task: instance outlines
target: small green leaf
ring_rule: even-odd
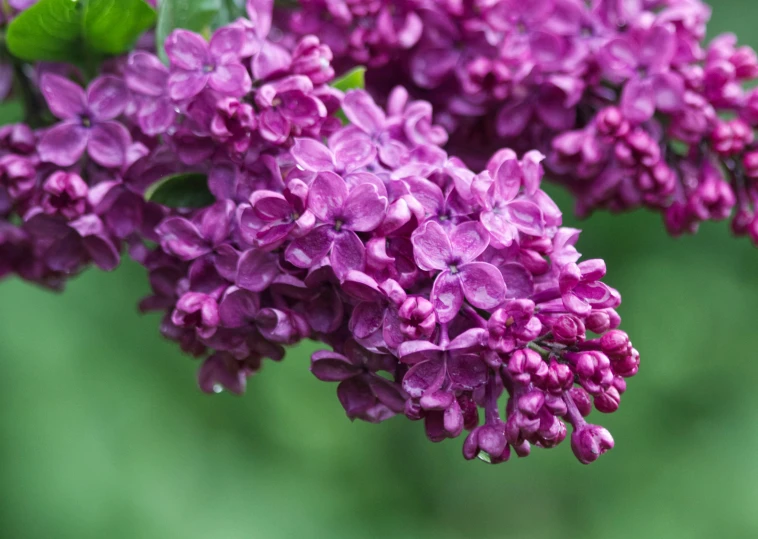
[[[9,24],[6,39],[9,51],[18,58],[29,61],[54,61],[80,63],[85,59],[107,54],[120,54],[128,50],[142,33],[155,23],[155,11],[143,0],[41,0],[36,4],[24,11]]]
[[[23,102],[17,99],[12,100],[8,100],[0,103],[0,125],[7,125],[22,122],[24,119],[25,112]]]
[[[333,87],[342,91],[345,92],[352,89],[365,89],[365,76],[366,68],[361,66],[360,66],[353,69],[332,83]]]
[[[29,61],[45,61],[78,62],[83,58],[84,50],[81,32],[82,2],[78,0],[41,0],[17,16],[8,26],[6,40],[9,51],[18,58]]]
[[[215,200],[208,187],[206,174],[200,173],[181,173],[162,178],[148,189],[145,194],[145,199],[171,208],[203,208],[211,205]]]
[[[155,24],[156,16],[155,10],[143,0],[89,0],[86,5],[83,18],[83,31],[86,41],[92,48],[101,52],[115,55],[123,53],[130,49],[139,36],[145,31]]]
[[[222,0],[162,0],[160,4],[156,29],[156,47],[159,55],[164,63],[168,62],[164,47],[165,39],[174,29],[181,28],[200,33],[210,25],[222,10]]]

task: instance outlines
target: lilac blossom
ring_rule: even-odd
[[[577,213],[583,217],[598,209],[621,211],[644,207],[659,211],[670,234],[694,233],[702,221],[732,219],[733,233],[758,239],[756,169],[749,158],[756,150],[754,131],[758,123],[758,92],[752,83],[758,78],[758,56],[750,47],[740,46],[732,33],[704,42],[711,8],[701,0],[633,0],[628,2],[563,0],[532,2],[478,2],[474,9],[458,2],[383,0],[367,3],[336,3],[325,0],[299,0],[299,9],[280,11],[281,26],[295,35],[316,34],[333,47],[334,63],[342,69],[365,64],[368,91],[392,107],[391,88],[401,84],[413,97],[429,100],[434,107],[434,120],[451,134],[445,148],[478,169],[501,147],[510,146],[520,155],[535,149],[543,153],[550,178],[568,187],[577,199]],[[483,218],[506,236],[493,241],[507,241],[512,229],[489,215]]]
[[[0,129],[0,276],[14,274],[55,289],[90,264],[110,271],[125,253],[146,268],[152,293],[140,303],[141,310],[161,312],[160,332],[188,354],[202,359],[196,378],[201,391],[244,393],[248,379],[269,361],[283,360],[286,347],[310,339],[324,346],[311,357],[311,372],[320,380],[336,383],[336,395],[348,418],[378,423],[398,414],[423,423],[428,438],[435,442],[464,435],[463,456],[496,463],[561,444],[572,429],[570,445],[580,463],[589,463],[614,445],[609,432],[584,420],[592,408],[607,414],[618,409],[628,379],[639,370],[639,355],[619,325],[620,294],[602,281],[606,267],[601,260],[580,261],[578,230],[562,228],[561,211],[540,187],[544,169],[555,155],[499,148],[475,169],[454,154],[448,125],[492,111],[486,93],[514,101],[489,115],[524,130],[532,119],[563,129],[586,85],[560,58],[571,50],[572,20],[550,20],[553,1],[536,7],[481,5],[488,26],[458,27],[456,17],[469,16],[450,1],[431,11],[403,2],[328,3],[330,34],[297,37],[271,30],[273,1],[248,1],[248,16],[215,31],[209,40],[180,28],[167,38],[168,67],[146,49],[115,60],[85,91],[76,84],[77,71],[43,72],[39,86],[58,124],[35,130],[21,124]],[[617,168],[633,168],[669,195],[677,189],[661,166],[655,134],[606,106],[604,114],[566,144],[564,171],[586,157],[583,171],[595,173],[613,138]],[[335,71],[359,57],[378,70],[398,49],[408,53],[418,86],[434,91],[458,77],[486,99],[479,103],[467,92],[439,111],[401,86],[390,88],[379,102],[364,90],[340,91],[329,86]],[[184,173],[204,177],[213,202],[204,207],[168,207],[145,199],[146,190],[164,178]],[[722,215],[731,200],[713,170],[695,169],[701,187],[682,212]],[[742,123],[727,124],[714,135],[719,152],[731,155],[752,145]],[[470,34],[507,37],[510,54],[491,62],[492,40],[476,40],[472,49],[449,45],[468,43]],[[666,70],[640,64],[634,75],[645,89]],[[734,53],[740,73],[751,72],[749,56]],[[377,24],[356,26],[346,41],[339,32],[363,20]],[[588,38],[580,52],[599,49],[604,43]],[[590,19],[599,28],[611,14],[595,13]],[[528,48],[534,53],[522,67],[516,61]],[[727,101],[732,90],[709,87]],[[679,125],[681,131],[697,130],[698,121]],[[298,24],[310,24],[306,8]],[[533,78],[546,81],[532,92]],[[511,36],[510,24],[525,31]]]
[[[95,162],[105,167],[119,167],[125,161],[127,149],[131,142],[129,131],[121,123],[114,121],[127,107],[128,94],[124,80],[111,76],[102,76],[91,83],[86,92],[76,84],[57,75],[45,74],[41,82],[41,90],[52,113],[57,117],[63,120],[44,133],[39,143],[39,153],[41,159],[63,167],[72,165],[78,161],[86,151]]]
[[[182,101],[196,96],[207,86],[222,94],[238,98],[250,91],[252,82],[248,71],[240,61],[239,55],[247,39],[245,32],[240,27],[229,26],[216,31],[208,44],[200,35],[181,29],[174,30],[166,41],[166,52],[171,63],[171,72],[168,79],[168,94],[174,101]]]

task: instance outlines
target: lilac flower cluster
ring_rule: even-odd
[[[235,142],[220,138],[210,159],[211,177],[225,179],[212,187],[218,202],[195,213],[169,216],[156,227],[161,249],[145,257],[155,293],[142,306],[167,310],[162,332],[198,356],[212,351],[199,370],[199,384],[206,392],[244,390],[247,377],[258,371],[264,358],[281,360],[285,347],[307,338],[323,341],[333,349],[314,353],[310,369],[319,380],[338,382],[337,395],[348,416],[378,423],[400,412],[413,420],[424,420],[427,436],[435,442],[469,431],[463,455],[498,462],[508,460],[511,450],[524,457],[533,445],[552,448],[566,438],[566,422],[573,426],[572,446],[578,459],[586,464],[614,445],[609,432],[584,420],[594,406],[603,413],[616,411],[626,378],[636,373],[640,359],[625,333],[618,331],[620,294],[601,282],[606,267],[600,259],[578,263],[577,230],[561,228],[561,212],[540,188],[542,155],[532,151],[519,161],[510,149],[495,154],[484,171],[476,175],[441,149],[447,134],[432,122],[429,103],[411,101],[400,87],[392,92],[384,111],[363,90],[348,91],[340,106],[351,124],[334,129],[321,141],[328,122],[323,118],[307,124],[319,127],[319,136],[294,135],[278,144],[264,137],[248,148],[257,160],[235,160]],[[268,110],[264,109],[241,129],[249,133]],[[499,403],[507,391],[507,404],[502,415]],[[319,99],[303,91],[297,99]],[[479,421],[479,407],[486,411],[483,423]],[[296,110],[312,110],[302,102]]]
[[[758,120],[758,90],[743,87],[758,78],[758,61],[752,48],[737,46],[734,35],[723,35],[702,48],[710,8],[700,0],[517,0],[489,1],[376,0],[363,2],[300,0],[301,9],[282,14],[282,24],[297,35],[308,32],[320,36],[335,52],[337,66],[367,64],[369,88],[375,96],[384,97],[392,86],[402,83],[415,97],[431,101],[436,111],[435,119],[452,134],[448,148],[472,164],[483,163],[494,150],[507,145],[521,152],[536,148],[547,155],[548,177],[565,185],[575,194],[580,216],[599,208],[620,211],[643,206],[660,211],[671,234],[694,232],[701,221],[726,219],[734,211],[733,230],[738,235],[748,234],[758,244],[758,218],[754,215],[758,192],[758,146],[753,139]]]
[[[563,441],[572,425],[571,447],[579,461],[589,464],[614,445],[609,432],[585,419],[593,408],[606,414],[617,409],[628,378],[637,373],[640,357],[619,325],[620,294],[602,282],[606,269],[602,260],[579,261],[578,230],[561,227],[561,212],[541,188],[543,154],[532,150],[519,159],[514,150],[498,150],[478,174],[444,151],[449,133],[434,121],[430,103],[413,100],[402,86],[390,91],[383,109],[362,89],[344,93],[328,85],[333,78],[332,51],[312,34],[287,45],[270,41],[271,2],[248,1],[248,17],[216,30],[209,40],[186,30],[175,30],[165,42],[169,66],[144,49],[115,60],[84,89],[64,74],[40,69],[38,89],[57,123],[37,130],[20,123],[0,130],[0,272],[12,273],[54,288],[91,262],[107,270],[117,266],[122,249],[147,268],[153,293],[141,302],[142,310],[164,312],[160,331],[189,354],[204,358],[197,377],[202,391],[240,393],[265,359],[282,360],[287,346],[312,338],[330,347],[312,355],[311,370],[318,379],[337,383],[337,395],[349,418],[380,422],[398,413],[424,422],[428,438],[437,442],[467,432],[463,456],[497,462],[529,454],[531,446],[551,448]],[[163,177],[184,173],[205,176],[213,203],[204,208],[170,208],[144,199],[145,191]]]

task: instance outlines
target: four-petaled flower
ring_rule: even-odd
[[[489,234],[479,222],[467,222],[452,228],[449,232],[436,221],[428,221],[411,236],[416,262],[421,269],[428,271],[440,271],[435,280],[430,298],[435,307],[440,322],[444,323],[452,320],[462,307],[464,298],[475,307],[483,309],[491,309],[499,305],[505,298],[506,287],[501,272],[490,263],[475,261],[489,245]]]

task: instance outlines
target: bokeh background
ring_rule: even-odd
[[[655,215],[640,213],[622,216],[597,215],[585,223],[580,249],[586,257],[605,257],[610,271],[606,280],[622,292],[624,326],[642,355],[642,367],[614,415],[596,418],[613,432],[618,447],[588,468],[577,463],[567,445],[494,467],[460,458],[461,439],[433,445],[425,439],[422,425],[397,418],[378,426],[349,422],[335,397],[335,385],[319,382],[308,373],[309,346],[291,350],[283,364],[267,364],[262,374],[252,379],[245,397],[203,395],[195,388],[195,364],[158,336],[158,317],[137,315],[135,303],[147,291],[142,269],[128,262],[111,275],[90,271],[73,282],[61,297],[12,280],[0,287],[0,537],[4,539],[197,538],[392,538],[396,539],[501,538],[758,538],[758,357],[758,250],[747,242],[730,239],[726,225],[706,225],[698,236],[671,240]],[[709,32],[734,31],[746,42],[758,46],[756,0],[718,0]],[[567,209],[571,202],[560,192],[552,190]]]

